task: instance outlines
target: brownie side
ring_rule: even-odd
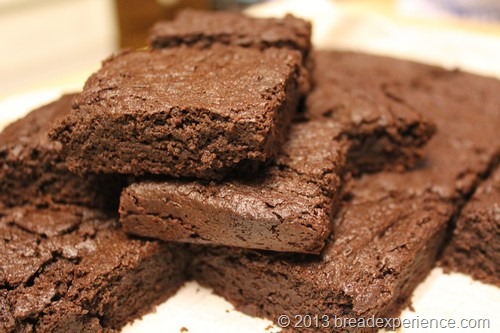
[[[388,318],[397,316],[408,303],[413,290],[425,277],[432,268],[442,248],[450,222],[459,210],[458,197],[462,187],[460,175],[473,165],[477,156],[444,135],[438,133],[428,148],[429,155],[425,163],[406,173],[384,172],[373,175],[364,175],[354,180],[351,188],[342,202],[342,207],[334,220],[332,234],[320,256],[302,256],[216,247],[194,247],[194,260],[191,266],[191,273],[197,281],[214,289],[216,293],[228,299],[239,309],[247,313],[268,318],[276,323],[280,315],[286,314],[292,319],[295,314],[327,315],[331,318]],[[453,163],[456,156],[466,156],[465,165]],[[370,332],[375,330],[358,328],[348,328],[353,332]],[[332,327],[320,327],[312,331],[331,332]],[[304,328],[289,326],[288,331],[309,331]],[[474,182],[468,182],[470,192]],[[482,170],[476,169],[476,178]]]
[[[325,51],[318,51],[313,54],[315,69],[313,76],[315,80],[315,87],[306,99],[306,115],[311,118],[337,122],[343,128],[343,133],[352,144],[348,154],[349,169],[355,174],[390,169],[402,170],[413,167],[422,159],[422,148],[431,138],[435,132],[436,128],[434,123],[411,105],[386,91],[384,87],[392,82],[399,72],[403,78],[406,73],[410,74],[412,63],[402,61],[394,68],[393,59],[379,57],[374,61],[372,56],[347,52]]]
[[[209,49],[199,50],[187,48],[124,52],[105,61],[102,68],[88,80],[82,93],[76,100],[75,110],[51,133],[52,139],[61,141],[70,170],[81,173],[159,174],[214,179],[218,179],[238,169],[253,170],[256,166],[275,158],[283,142],[300,97],[298,82],[301,71],[300,57],[299,53],[272,48],[261,51],[253,49],[216,45]]]
[[[411,171],[405,173],[383,172],[376,175],[365,175],[354,180],[352,188],[343,202],[343,207],[335,219],[332,237],[319,257],[303,257],[246,250],[198,246],[194,251],[197,255],[191,266],[193,276],[200,282],[213,288],[215,292],[225,297],[241,310],[277,321],[279,314],[310,314],[363,317],[374,315],[378,317],[394,317],[407,304],[412,291],[432,267],[443,245],[444,236],[463,203],[474,190],[482,176],[495,162],[499,149],[494,140],[499,117],[498,108],[498,81],[465,73],[446,71],[432,67],[365,55],[356,55],[365,59],[362,65],[350,68],[353,77],[362,75],[367,69],[384,71],[393,76],[389,91],[435,122],[439,130],[425,149],[426,157]],[[395,69],[405,69],[405,75],[397,75],[401,71],[390,72]],[[387,62],[393,66],[377,67]],[[453,93],[456,86],[459,94]]]
[[[187,259],[184,253],[174,246],[153,241],[129,239],[120,229],[115,218],[96,211],[74,206],[60,206],[45,208],[25,207],[11,209],[0,219],[0,296],[0,331],[5,332],[65,332],[82,331],[97,332],[118,330],[127,323],[150,311],[157,304],[173,294],[184,281],[184,270]]]
[[[230,301],[240,310],[249,314],[268,318],[276,323],[280,315],[287,315],[292,319],[296,315],[327,315],[331,318],[369,318],[373,316],[382,318],[397,316],[418,283],[423,280],[432,267],[441,246],[453,206],[434,197],[413,197],[400,193],[383,192],[375,185],[376,191],[372,193],[370,182],[365,180],[362,184],[355,184],[351,199],[343,202],[343,206],[334,221],[334,233],[320,256],[303,256],[217,247],[194,248],[195,255],[191,268],[194,278]],[[311,328],[289,327],[285,331],[293,332],[297,331],[342,332],[348,327],[334,329],[330,326]],[[376,330],[349,328],[350,332],[367,332]]]
[[[71,94],[63,96],[58,100],[34,110],[25,117],[7,126],[0,134],[0,188],[0,200],[6,207],[32,203],[44,203],[49,202],[70,203],[103,208],[116,207],[118,200],[120,188],[120,181],[113,177],[102,177],[90,175],[81,177],[69,172],[61,155],[61,143],[49,141],[48,134],[50,127],[69,114],[72,100],[77,95]]]
[[[330,221],[337,208],[337,203],[340,197],[343,173],[345,144],[336,140],[338,131],[334,123],[311,122],[293,123],[290,134],[290,138],[283,147],[283,151],[272,165],[245,179],[230,180],[220,183],[211,182],[172,180],[142,181],[131,185],[122,192],[120,207],[120,220],[125,231],[136,235],[158,238],[164,240],[194,243],[213,244],[278,251],[320,253],[331,230]]]
[[[287,48],[300,51],[305,59],[309,55],[311,48],[311,32],[312,28],[310,22],[300,19],[289,14],[282,19],[274,18],[254,18],[235,12],[211,12],[191,10],[187,9],[179,13],[174,20],[159,22],[155,24],[150,33],[150,43],[153,48],[160,48],[177,47],[181,45],[186,45],[204,48],[216,43],[246,47],[251,47],[263,50],[270,47]]]
[[[467,274],[478,280],[495,285],[500,286],[500,168],[497,168],[490,177],[481,184],[465,207],[462,211],[452,235],[451,241],[446,248],[442,257],[442,265],[449,271],[455,271]]]

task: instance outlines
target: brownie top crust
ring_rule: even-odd
[[[70,205],[62,205],[57,207],[45,208],[38,208],[29,206],[13,208],[6,212],[0,221],[0,229],[2,253],[2,261],[0,273],[0,288],[14,288],[24,285],[30,285],[33,281],[44,268],[59,260],[74,264],[78,272],[86,273],[73,280],[73,287],[78,283],[86,284],[96,279],[100,274],[133,260],[137,255],[153,251],[162,245],[156,242],[129,239],[124,233],[118,232],[119,226],[115,218],[99,211]]]
[[[300,50],[304,56],[307,56],[311,47],[311,24],[304,20],[288,15],[281,19],[275,18],[252,18],[239,13],[227,12],[208,12],[192,10],[184,10],[178,14],[174,20],[157,23],[151,30],[150,44],[154,47],[167,47],[182,44],[190,44],[201,43],[210,44],[214,42],[249,47],[254,47],[262,49],[269,47],[285,47]]]
[[[465,214],[468,210],[473,211],[478,211],[483,210],[486,212],[490,212],[493,217],[494,215],[498,223],[500,220],[500,165],[497,165],[495,170],[491,174],[478,188],[475,192],[473,198],[466,204],[470,207],[466,209]]]
[[[0,217],[0,307],[0,332],[39,331],[59,331],[53,327],[62,327],[61,331],[84,331],[85,327],[94,331],[118,329],[127,322],[150,309],[164,292],[171,295],[182,279],[186,259],[184,254],[173,255],[170,245],[152,241],[131,239],[121,232],[115,217],[98,211],[75,206],[60,206],[44,207],[25,206],[11,209]],[[129,299],[131,291],[140,302],[132,304],[123,304],[124,300]],[[162,274],[161,279],[172,281],[170,287],[153,275]],[[141,275],[142,270],[154,276],[146,277]],[[137,282],[145,289],[137,289]]]
[[[141,121],[152,114],[187,109],[220,117],[226,117],[236,121],[251,121],[260,122],[268,120],[268,111],[285,99],[283,88],[286,84],[286,80],[299,70],[299,58],[297,54],[276,49],[258,50],[216,45],[210,49],[198,50],[187,48],[123,52],[104,61],[102,69],[90,77],[86,83],[83,91],[76,100],[75,110],[73,116],[91,116],[95,114],[129,114],[138,116],[135,121]]]
[[[314,77],[315,88],[307,99],[307,113],[312,118],[327,118],[339,123],[345,133],[352,138],[370,133],[382,135],[385,130],[393,143],[405,146],[421,147],[428,142],[437,129],[430,116],[424,114],[411,103],[407,103],[396,95],[390,93],[390,85],[401,78],[415,73],[414,63],[399,61],[392,65],[393,59],[381,57],[371,57],[369,62],[368,55],[349,52],[319,51],[314,53],[315,65]],[[385,70],[386,66],[394,66],[392,71]],[[400,73],[399,78],[394,72]]]

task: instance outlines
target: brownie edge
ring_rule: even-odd
[[[500,287],[500,167],[498,167],[487,180],[480,185],[471,199],[463,209],[454,229],[451,240],[443,254],[442,263],[447,271],[461,272],[483,282],[489,283]]]
[[[105,61],[101,69],[89,78],[82,92],[76,100],[74,109],[66,119],[52,131],[51,138],[60,141],[70,170],[79,173],[113,173],[138,175],[149,174],[191,177],[207,179],[220,179],[234,171],[251,170],[275,157],[286,137],[290,122],[297,109],[300,97],[299,79],[302,68],[298,52],[270,48],[263,51],[252,49],[217,45],[209,49],[199,50],[185,48],[124,52]]]

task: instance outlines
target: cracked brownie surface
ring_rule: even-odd
[[[290,121],[296,111],[300,97],[299,78],[302,72],[299,52],[272,48],[261,51],[256,49],[219,45],[201,50],[184,47],[172,49],[124,52],[105,61],[101,69],[89,78],[81,94],[76,98],[73,111],[51,134],[52,138],[61,142],[68,166],[74,172],[117,173],[138,175],[155,174],[196,177],[206,179],[218,179],[236,170],[251,169],[274,158],[279,151],[286,137]]]
[[[281,153],[272,165],[253,176],[221,183],[188,181],[146,181],[133,184],[122,192],[120,207],[120,220],[127,232],[143,236],[193,243],[214,243],[241,247],[294,252],[317,253],[321,250],[330,231],[330,221],[336,210],[342,183],[345,144],[336,140],[339,130],[333,122],[304,122],[292,124],[290,138],[284,145]]]
[[[115,218],[94,210],[73,206],[34,207],[26,206],[7,210],[0,220],[0,332],[66,332],[109,331],[118,330],[126,323],[148,312],[157,304],[173,294],[184,280],[184,268],[187,261],[186,254],[173,246],[152,241],[129,239],[120,229]]]

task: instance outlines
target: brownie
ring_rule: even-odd
[[[333,122],[311,122],[296,123],[292,125],[290,138],[283,147],[283,151],[272,165],[252,176],[219,182],[172,180],[143,181],[131,185],[122,192],[120,203],[120,220],[125,231],[136,235],[189,243],[220,244],[239,247],[294,252],[319,253],[324,246],[331,229],[330,221],[336,210],[341,191],[345,149],[347,145],[337,140],[338,128]]]
[[[338,122],[343,129],[343,132],[352,144],[348,154],[349,169],[355,174],[391,169],[403,170],[415,166],[422,157],[422,148],[430,139],[435,131],[434,123],[411,105],[386,91],[385,86],[392,83],[393,78],[399,77],[387,69],[394,66],[389,58],[380,58],[376,67],[372,60],[366,65],[367,56],[350,52],[318,51],[312,55],[316,66],[314,73],[315,87],[306,99],[306,113],[309,118]],[[415,63],[401,61],[393,71],[403,75],[410,75]]]
[[[500,118],[498,111],[499,81],[469,74],[368,55],[354,55],[364,59],[363,66],[350,68],[353,76],[362,75],[368,67],[372,72],[385,71],[394,79],[386,88],[397,98],[433,120],[440,129],[425,149],[426,158],[418,164],[414,170],[403,173],[386,171],[376,174],[366,174],[356,178],[341,203],[342,207],[333,222],[333,232],[320,256],[281,254],[262,251],[221,247],[191,246],[195,255],[190,269],[193,277],[230,301],[239,309],[249,314],[266,317],[277,323],[280,315],[288,315],[292,324],[299,322],[295,315],[319,315],[320,323],[309,331],[344,331],[331,326],[335,317],[348,318],[394,317],[407,305],[412,292],[433,266],[443,246],[446,234],[461,206],[477,185],[480,179],[495,162],[500,147],[494,139]],[[347,327],[350,332],[369,332],[375,329]],[[328,316],[330,326],[321,326],[324,314]],[[308,331],[304,327],[290,327],[287,331]]]
[[[132,185],[122,193],[120,209],[125,231],[138,235],[173,241],[224,245],[267,250],[312,253],[317,253],[321,250],[330,229],[324,213],[320,219],[322,228],[317,230],[318,223],[311,224],[301,211],[311,209],[306,206],[299,206],[296,201],[302,191],[311,192],[294,181],[295,173],[288,173],[285,180],[280,179],[280,183],[288,184],[288,190],[277,193],[273,178],[256,177],[249,182],[230,182],[226,184],[206,184],[198,182],[174,181],[148,181]],[[333,137],[340,142],[343,150],[348,152],[348,170],[354,173],[361,169],[367,171],[369,165],[374,169],[403,161],[414,164],[418,160],[414,155],[430,138],[434,132],[434,125],[416,111],[398,104],[381,106],[380,93],[373,93],[373,88],[365,89],[359,88],[346,76],[346,81],[320,80],[342,70],[330,64],[345,53],[322,51],[315,53],[318,63],[316,77],[319,84],[308,98],[308,110],[312,124],[293,125],[301,131],[308,126],[331,128],[328,135],[317,129],[315,135],[298,133],[292,129],[289,146],[285,145],[283,157],[298,164],[311,153],[326,157],[325,152],[315,152],[320,149],[334,151],[327,147],[328,142],[315,143],[329,137]],[[288,150],[306,139],[311,147],[297,153]],[[343,109],[336,107],[333,115],[327,109],[327,103],[334,103],[338,106],[343,105]],[[277,169],[282,175],[283,163],[279,162],[270,171],[273,175]],[[345,85],[347,94],[337,94],[337,85]],[[339,195],[329,196],[334,207]],[[307,232],[303,232],[306,224],[314,226]],[[354,66],[354,62],[345,64],[345,67]],[[310,187],[315,182],[307,181]],[[308,207],[317,207],[314,202]],[[300,143],[303,147],[307,147],[307,143]]]
[[[116,218],[91,209],[68,205],[45,207],[24,206],[7,211],[0,221],[0,332],[106,332],[118,330],[127,323],[151,310],[154,306],[173,294],[183,282],[187,257],[179,248],[160,242],[130,239],[121,231]]]
[[[461,272],[469,275],[478,280],[498,286],[500,286],[500,168],[497,168],[490,177],[481,184],[463,210],[456,224],[450,243],[444,251],[442,263],[447,270]]]
[[[320,256],[280,254],[261,251],[218,247],[198,247],[193,249],[192,275],[201,283],[208,286],[234,304],[237,309],[249,314],[268,318],[277,324],[280,315],[288,315],[292,323],[287,332],[311,331],[326,332],[364,332],[373,331],[346,327],[334,329],[334,318],[387,318],[397,316],[402,307],[408,304],[409,297],[418,283],[423,280],[433,266],[445,235],[448,221],[453,211],[453,205],[433,195],[412,196],[404,191],[398,193],[380,188],[378,176],[365,176],[354,183],[350,199],[343,202],[343,206],[334,220],[334,233]],[[292,325],[299,320],[294,315],[329,316],[331,321],[324,327],[322,322],[309,330]],[[392,175],[379,175],[384,179]]]
[[[311,23],[288,14],[283,18],[253,18],[237,12],[211,12],[188,9],[182,11],[171,21],[164,21],[156,23],[150,32],[150,45],[154,48],[164,48],[177,47],[181,45],[187,45],[192,47],[203,48],[209,47],[214,44],[234,45],[244,47],[249,47],[263,50],[270,47],[283,48],[300,51],[305,62],[311,51]]]
[[[135,175],[154,174],[194,177],[206,179],[219,179],[236,170],[251,170],[275,157],[285,139],[289,124],[296,110],[300,96],[299,79],[301,72],[300,53],[272,48],[263,51],[233,46],[215,45],[211,48],[201,50],[184,47],[171,49],[123,52],[106,60],[100,70],[88,79],[82,92],[75,100],[74,110],[51,134],[52,139],[61,141],[69,169],[81,174],[86,172],[131,174]]]
[[[0,202],[6,207],[31,203],[53,202],[62,203],[71,203],[104,208],[112,208],[116,209],[122,182],[116,177],[107,177],[93,176],[79,177],[69,171],[61,155],[61,143],[49,141],[48,134],[51,126],[66,116],[70,113],[72,100],[76,94],[69,94],[63,96],[58,100],[32,111],[25,117],[7,126],[0,134],[0,198]]]
[[[387,90],[392,94],[412,105],[435,122],[438,129],[436,136],[444,137],[444,140],[432,140],[428,147],[441,146],[440,154],[447,154],[453,157],[448,163],[446,172],[436,169],[425,181],[428,187],[434,191],[451,197],[461,207],[466,199],[470,196],[481,180],[497,161],[500,154],[500,142],[497,138],[500,121],[500,80],[467,73],[459,71],[449,71],[435,67],[415,64],[418,74],[387,86]],[[455,178],[443,177],[443,173],[447,173],[460,167],[461,172],[455,172]],[[460,151],[452,150],[446,153],[447,146],[460,146]],[[407,176],[408,181],[421,181]],[[428,154],[432,155],[435,150],[429,150]],[[426,158],[432,161],[432,156]]]

